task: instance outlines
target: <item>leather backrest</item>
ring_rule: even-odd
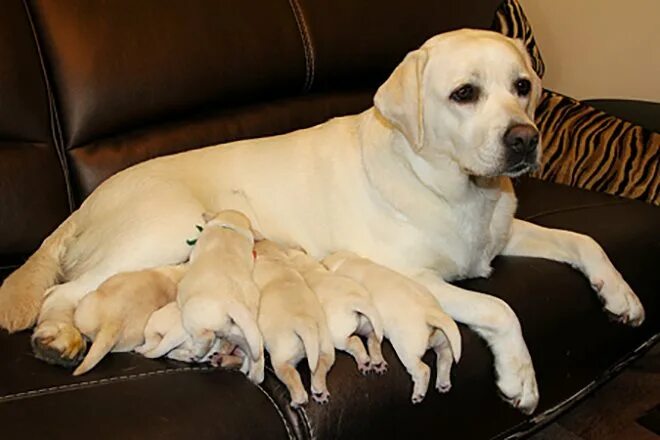
[[[48,94],[29,20],[21,0],[3,0],[0,16],[0,266],[14,263],[18,257],[30,253],[40,242],[70,212],[63,164],[52,140],[50,120]]]

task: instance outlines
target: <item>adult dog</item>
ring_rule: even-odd
[[[532,117],[542,89],[523,44],[490,31],[461,30],[433,37],[419,49],[409,53],[375,95],[374,107],[358,115],[337,118],[320,125],[284,135],[198,149],[141,163],[106,180],[42,245],[36,253],[5,281],[0,291],[0,326],[12,331],[30,327],[39,316],[33,340],[37,354],[63,364],[79,355],[72,346],[82,346],[80,334],[71,323],[74,304],[114,273],[183,262],[191,251],[185,240],[195,235],[194,227],[205,210],[235,209],[245,213],[263,236],[289,246],[300,246],[317,259],[337,250],[348,250],[410,276],[427,287],[449,315],[476,330],[492,346],[499,389],[513,405],[528,413],[534,410],[539,398],[532,364],[517,317],[501,299],[455,287],[446,281],[489,274],[491,260],[497,254],[541,257],[569,263],[583,271],[604,301],[605,308],[624,322],[637,326],[645,319],[641,303],[593,239],[570,232],[543,228],[512,218],[517,204],[509,178],[520,175],[536,166],[541,150]]]

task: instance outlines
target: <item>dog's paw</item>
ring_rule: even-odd
[[[367,375],[371,370],[371,366],[369,362],[365,362],[367,363],[358,363],[357,365],[359,372],[363,375]]]
[[[37,296],[29,294],[10,293],[8,287],[2,285],[0,288],[0,328],[4,329],[11,333],[27,329],[33,326],[39,313],[42,302],[41,300],[42,296]]]
[[[325,404],[329,402],[330,394],[327,390],[319,391],[312,390],[312,397],[314,401],[320,404]]]
[[[86,347],[86,342],[79,331],[71,324],[53,321],[45,321],[38,325],[32,337],[32,346],[35,356],[39,359],[51,364],[67,367],[72,367],[78,365],[82,360],[84,356]]]
[[[636,327],[642,324],[645,318],[645,311],[639,299],[619,273],[616,272],[607,277],[607,282],[604,277],[591,280],[592,286],[599,296],[604,305],[604,309],[611,316],[614,321]]]
[[[530,358],[524,360],[514,356],[512,364],[505,368],[501,367],[497,369],[498,377],[497,384],[501,397],[511,405],[527,415],[532,414],[538,405],[539,395],[534,369]]]
[[[379,375],[383,375],[387,372],[388,366],[387,362],[383,360],[384,361],[382,361],[378,363],[371,363],[370,368],[371,371]]]

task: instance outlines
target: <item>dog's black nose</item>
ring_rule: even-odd
[[[509,127],[504,134],[503,141],[505,146],[512,149],[514,152],[525,155],[534,151],[538,145],[539,139],[539,134],[536,128],[528,124],[517,124]]]

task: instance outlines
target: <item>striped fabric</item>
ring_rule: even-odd
[[[536,114],[536,121],[541,133],[543,148],[542,166],[533,176],[545,180],[645,201],[660,206],[660,134],[610,115],[570,98],[545,90]]]
[[[521,39],[525,44],[532,60],[532,66],[540,78],[544,76],[545,66],[540,51],[537,45],[530,25],[526,17],[522,8],[517,0],[505,0],[500,6],[497,11],[492,26],[493,30],[513,38]]]
[[[533,176],[544,180],[644,201],[660,206],[660,134],[607,114],[573,99],[545,90],[536,114],[536,121],[542,135],[543,151],[542,166]],[[536,71],[542,78],[545,67],[528,21],[517,0],[504,0],[496,13],[492,28],[508,36],[522,39],[525,43]]]

